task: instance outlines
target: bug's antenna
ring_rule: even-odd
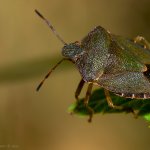
[[[46,75],[42,81],[40,83],[36,89],[36,91],[40,91],[39,90],[43,84],[44,82],[51,74],[64,60],[70,60],[66,58],[61,59],[51,70],[50,68],[50,70]]]
[[[50,22],[50,21],[47,20],[39,11],[35,9],[36,14],[42,19],[43,19],[50,28],[57,38],[65,45],[66,45],[66,41],[65,43],[64,41],[61,37],[57,32]]]

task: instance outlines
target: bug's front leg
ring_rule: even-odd
[[[138,36],[134,38],[134,42],[137,43],[145,45],[144,46],[144,48],[150,49],[150,44],[145,38],[141,36]]]
[[[123,107],[114,105],[112,100],[110,96],[110,94],[108,90],[104,89],[104,91],[108,105],[112,108],[117,109],[123,109]]]
[[[84,99],[84,104],[87,109],[89,113],[89,117],[88,122],[91,122],[92,121],[93,113],[94,115],[94,110],[89,106],[88,105],[89,100],[91,95],[93,84],[94,83],[89,83],[88,87],[85,98]]]
[[[81,81],[79,83],[75,93],[75,97],[78,103],[79,99],[79,96],[84,85],[85,82],[82,78]]]

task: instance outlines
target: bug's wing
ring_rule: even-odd
[[[134,72],[143,72],[147,70],[147,68],[145,64],[140,61],[140,59],[136,58],[134,54],[124,47],[119,45],[117,42],[112,39],[112,40],[109,46],[109,51],[108,51],[110,55],[107,61],[107,66],[105,68],[104,73],[107,74],[117,74],[121,72],[131,71]]]
[[[90,62],[90,67],[88,65],[88,70],[91,70],[91,72],[95,71],[95,73],[97,73],[103,69],[101,68],[105,68],[105,72],[107,70],[113,73],[125,71],[135,71],[144,72],[146,69],[146,67],[143,62],[141,62],[139,58],[138,58],[127,48],[123,45],[118,42],[119,39],[117,39],[118,36],[113,35],[109,33],[103,28],[99,26],[95,28],[81,41],[81,45],[82,47],[87,53],[83,55],[88,55],[84,61]],[[93,60],[91,62],[88,60]],[[90,69],[93,68],[92,70]],[[96,67],[96,71],[95,69]]]
[[[149,98],[150,96],[150,82],[148,78],[141,72],[126,72],[122,73],[113,75],[110,74],[106,75],[102,75],[96,83],[100,86],[108,90],[123,96],[125,97],[140,98]]]
[[[120,36],[112,35],[113,40],[121,47],[122,47],[133,54],[135,58],[139,59],[142,63],[146,64],[150,64],[150,49],[145,49],[144,46],[138,43],[134,43],[134,40],[133,40],[126,38]]]

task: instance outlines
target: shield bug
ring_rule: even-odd
[[[85,82],[88,83],[88,87],[84,101],[85,106],[89,112],[89,121],[91,121],[93,113],[94,113],[92,109],[88,106],[88,102],[91,94],[93,85],[97,85],[103,88],[105,93],[107,102],[110,107],[116,108],[120,108],[119,106],[115,106],[112,101],[110,96],[109,91],[113,92],[113,93],[122,97],[136,99],[146,99],[150,98],[150,46],[149,42],[142,37],[138,35],[135,39],[126,38],[112,34],[101,26],[96,27],[85,36],[82,40],[67,44],[60,36],[56,31],[50,22],[40,13],[36,10],[34,11],[43,19],[53,32],[59,40],[63,43],[62,54],[65,57],[57,63],[49,72],[41,82],[37,88],[37,92],[40,89],[44,82],[58,65],[65,60],[68,60],[75,64],[81,75],[81,80],[79,84],[75,93],[75,98],[79,101],[79,96]]]

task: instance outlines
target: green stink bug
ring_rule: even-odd
[[[126,38],[112,34],[100,26],[95,27],[92,31],[79,42],[75,42],[68,44],[62,39],[48,20],[36,10],[35,11],[48,25],[57,37],[64,45],[62,49],[62,55],[65,57],[55,65],[49,72],[41,82],[37,88],[37,92],[43,84],[46,78],[48,78],[51,73],[59,64],[65,60],[68,60],[75,64],[80,73],[82,78],[79,84],[75,93],[75,98],[79,101],[79,96],[85,82],[88,83],[88,88],[84,99],[84,103],[89,112],[90,116],[89,121],[91,121],[93,113],[94,113],[92,109],[88,106],[88,102],[90,97],[93,85],[97,85],[103,88],[105,93],[107,102],[110,107],[117,108],[121,108],[118,106],[114,106],[110,96],[109,91],[113,92],[115,94],[125,98],[146,99],[150,98],[150,45],[143,37],[139,36],[133,39]]]

